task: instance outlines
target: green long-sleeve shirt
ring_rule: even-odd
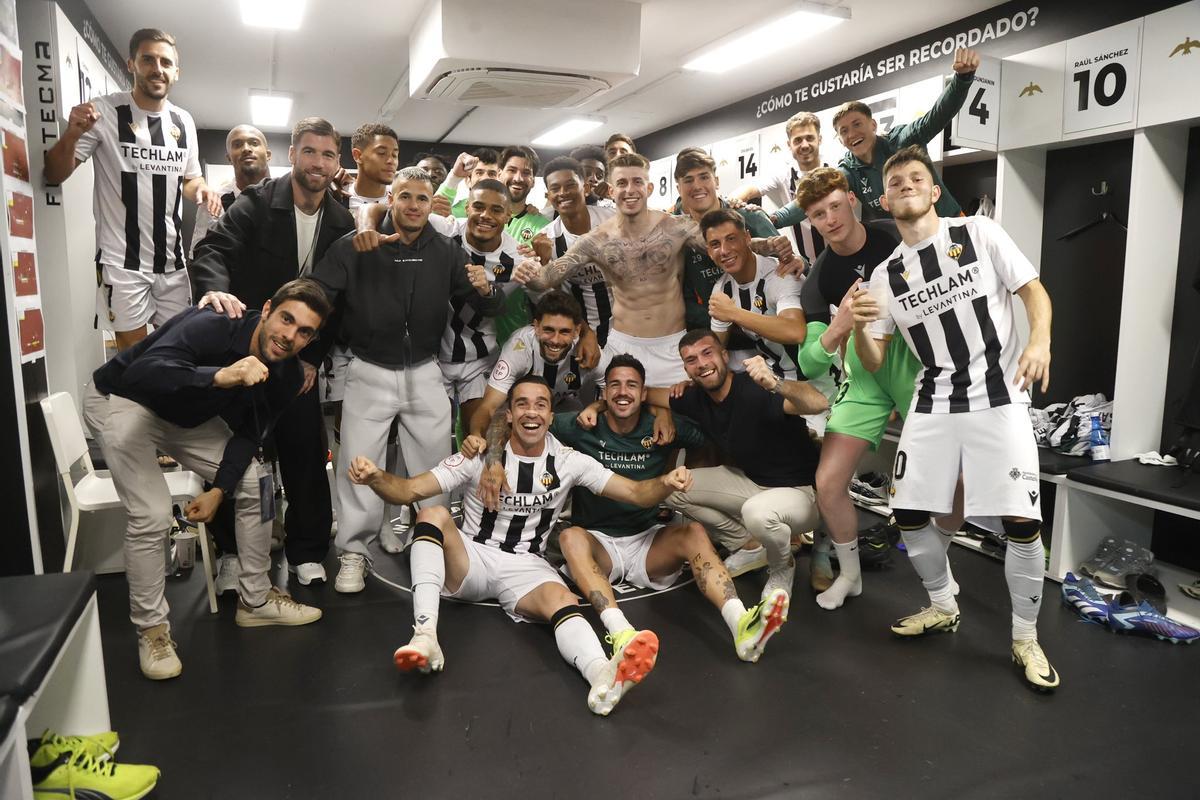
[[[867,164],[848,152],[843,156],[838,165],[847,178],[850,187],[864,207],[864,218],[891,217],[881,206],[880,199],[884,193],[882,169],[887,159],[900,149],[912,144],[926,145],[939,135],[957,114],[966,100],[974,77],[974,72],[956,75],[949,83],[928,112],[913,122],[894,126],[888,133],[876,137],[871,163]],[[933,176],[941,189],[941,196],[936,205],[938,216],[956,216],[962,213],[961,207],[944,184],[938,174]],[[793,200],[774,214],[777,228],[796,224],[804,219],[804,213]]]

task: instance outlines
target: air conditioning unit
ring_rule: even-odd
[[[640,4],[623,0],[607,0],[599,7],[594,0],[432,0],[413,28],[409,42],[409,84],[411,97],[456,101],[464,104],[544,108],[567,108],[577,106],[637,76],[640,63]]]

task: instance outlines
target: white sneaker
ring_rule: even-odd
[[[790,555],[786,565],[769,571],[767,580],[761,595],[761,599],[766,600],[776,589],[780,589],[788,594],[789,598],[793,587],[795,571],[795,560]]]
[[[742,549],[732,554],[724,560],[724,564],[731,577],[736,577],[762,568],[767,565],[767,557],[765,548],[761,546],[752,550]]]
[[[399,670],[406,672],[417,670],[424,674],[443,671],[444,665],[444,657],[437,640],[436,629],[432,628],[414,626],[414,635],[410,642],[396,650],[393,657],[394,663]]]
[[[659,640],[654,632],[647,630],[635,631],[631,629],[609,637],[614,647],[614,652],[588,693],[587,703],[590,710],[597,715],[607,715],[628,692],[648,675],[655,665],[659,649]]]
[[[319,620],[323,614],[320,609],[299,603],[275,587],[271,587],[268,592],[266,602],[257,608],[252,608],[239,601],[234,623],[241,627],[254,627],[279,625],[290,626],[305,625]]]
[[[237,554],[223,554],[219,560],[217,573],[214,583],[215,592],[220,595],[228,591],[237,590],[240,568]]]
[[[339,570],[334,582],[335,590],[340,593],[355,593],[363,591],[365,587],[365,575],[368,568],[366,557],[358,553],[346,552],[339,556],[340,565]]]
[[[164,623],[139,632],[138,642],[139,662],[143,675],[152,680],[163,680],[179,676],[182,670],[181,662],[176,652],[176,646],[170,635],[168,626]]]
[[[327,575],[323,565],[316,562],[306,562],[293,566],[289,565],[289,571],[296,575],[300,584],[307,586],[314,580],[318,580],[323,583],[327,581]]]
[[[396,531],[391,522],[385,522],[384,526],[381,528],[379,536],[380,545],[384,551],[393,554],[401,553],[405,549],[406,543],[405,537]]]

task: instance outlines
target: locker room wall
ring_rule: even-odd
[[[1106,209],[1127,221],[1132,158],[1132,139],[1119,140],[1053,150],[1047,152],[1041,278],[1053,302],[1052,346],[1053,354],[1051,386],[1046,396],[1036,392],[1032,401],[1039,407],[1087,393],[1101,392],[1111,399],[1114,391],[1126,234],[1113,223],[1105,223],[1066,241],[1057,241],[1062,234],[1093,220]],[[1103,181],[1108,182],[1109,194],[1099,198],[1091,193]]]

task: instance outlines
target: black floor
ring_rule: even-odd
[[[439,624],[447,671],[437,676],[402,675],[392,667],[391,653],[411,632],[411,596],[371,579],[362,595],[338,595],[331,587],[292,587],[296,598],[325,608],[321,622],[297,629],[237,629],[232,596],[223,597],[219,615],[207,614],[201,575],[168,584],[174,632],[185,667],[181,678],[156,684],[140,676],[122,576],[101,578],[99,596],[112,720],[122,739],[120,761],[158,764],[164,774],[153,798],[653,798],[918,797],[923,798],[1194,797],[1200,649],[1114,635],[1082,622],[1059,602],[1057,584],[1048,583],[1040,637],[1064,685],[1051,697],[1028,691],[1010,665],[1008,599],[999,562],[957,547],[952,552],[964,622],[958,633],[914,641],[896,640],[886,629],[894,617],[918,609],[924,594],[901,552],[893,569],[866,574],[866,593],[835,613],[817,608],[806,585],[807,558],[801,560],[790,620],[755,666],[737,660],[720,616],[691,587],[622,605],[633,624],[656,630],[663,644],[656,671],[606,719],[586,709],[584,681],[560,659],[547,627],[512,623],[497,609],[444,603]],[[737,579],[743,598],[757,597],[762,576]]]

